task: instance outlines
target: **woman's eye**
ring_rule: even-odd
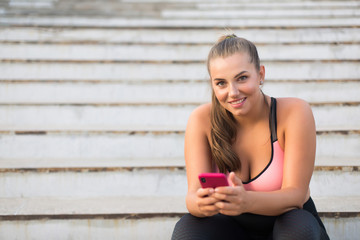
[[[239,80],[243,81],[247,79],[247,76],[242,76],[238,78]]]
[[[224,86],[225,84],[225,82],[221,81],[220,81],[215,84],[218,86]]]

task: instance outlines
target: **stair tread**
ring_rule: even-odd
[[[132,158],[132,159],[149,157],[154,158],[172,158],[183,157],[184,141],[184,132],[101,132],[63,131],[41,132],[13,132],[2,132],[0,144],[1,151],[0,158],[7,159],[14,159],[25,158],[32,156],[39,159],[60,158],[68,159],[79,158]],[[321,132],[317,138],[317,156],[332,157],[354,157],[358,158],[360,154],[358,150],[360,145],[359,138],[360,131],[355,131],[341,132]],[[139,151],[139,146],[141,146],[142,151]]]
[[[19,42],[24,43],[28,42],[55,43],[68,43],[117,44],[121,43],[130,44],[213,44],[220,34],[224,33],[224,30],[206,29],[199,29],[195,30],[191,29],[127,29],[125,30],[102,28],[95,29],[91,28],[59,28],[59,29],[39,27],[19,27],[15,28],[7,27],[0,27],[0,41]],[[334,43],[338,44],[343,42],[350,43],[358,43],[360,40],[360,29],[356,28],[320,28],[298,29],[263,29],[260,35],[258,29],[236,29],[234,26],[233,31],[246,38],[252,40],[255,44],[259,44],[306,43]]]
[[[96,168],[101,168],[105,167],[110,168],[114,167],[121,168],[140,168],[142,167],[147,168],[170,167],[184,167],[185,162],[183,158],[174,158],[158,159],[160,158],[153,159],[150,158],[146,159],[15,159],[0,159],[1,169],[12,168],[81,168],[85,167]]]
[[[188,82],[199,81],[208,81],[208,72],[207,74],[205,63],[201,62],[147,62],[134,62],[118,63],[110,62],[102,63],[101,61],[97,62],[81,62],[77,63],[65,62],[45,62],[0,62],[1,73],[0,80],[37,81],[104,81],[125,82],[129,83],[136,82],[169,82],[184,81]],[[303,62],[284,62],[262,62],[266,67],[267,74],[266,81],[305,81],[314,80],[318,81],[325,80],[329,81],[348,80],[358,81],[360,74],[359,61],[349,61],[323,62],[319,61]],[[142,74],[145,72],[149,74]]]
[[[98,215],[131,214],[160,214],[183,213],[187,212],[185,204],[185,197],[174,197],[170,196],[160,197],[123,197],[94,198],[6,198],[0,198],[0,216],[43,215]],[[348,196],[346,197],[324,197],[314,198],[318,211],[322,213],[347,212],[360,214],[360,196]]]
[[[196,105],[211,101],[211,90],[208,83],[204,82],[156,83],[100,83],[83,83],[79,82],[69,83],[23,82],[11,83],[0,82],[0,104],[25,105],[54,105],[59,104],[66,105],[100,105],[104,104],[115,105],[147,105],[157,104],[166,105],[172,105],[176,104],[181,105],[191,104]],[[323,104],[339,104],[360,103],[360,94],[357,93],[360,88],[360,81],[354,81],[348,82],[339,80],[331,82],[291,82],[287,81],[279,82],[266,82],[263,88],[264,93],[276,97],[287,97],[289,96],[301,98],[312,104],[322,105]],[[39,94],[32,94],[35,92]]]
[[[273,18],[266,21],[262,19],[179,19],[144,18],[131,19],[129,18],[117,18],[97,17],[77,17],[63,16],[51,17],[47,16],[41,17],[26,17],[22,16],[12,17],[6,17],[2,16],[0,19],[0,24],[7,25],[21,25],[52,26],[57,27],[61,26],[84,27],[122,27],[129,28],[133,27],[140,28],[138,27],[144,28],[148,27],[153,28],[198,28],[231,27],[256,27],[260,28],[279,27],[329,27],[358,26],[360,25],[360,19],[355,17],[343,18],[321,18],[323,17],[313,18],[279,19]]]
[[[178,10],[170,9],[165,9],[161,12],[161,16],[165,18],[193,18],[198,19],[215,18],[228,19],[244,17],[249,18],[262,18],[266,19],[271,17],[273,18],[277,18],[281,17],[290,19],[294,18],[303,17],[336,17],[340,18],[347,17],[355,17],[359,14],[357,9],[325,9],[327,8],[321,9],[272,9],[270,12],[266,9],[246,9],[242,8],[234,10],[230,9],[225,10],[220,8],[215,10],[199,9],[193,9],[189,10],[177,9]]]
[[[152,132],[175,133],[184,132],[185,128],[184,124],[180,124],[171,126],[158,126],[150,124],[150,122],[148,126],[140,125],[123,125],[109,124],[105,126],[101,126],[97,124],[89,125],[85,125],[77,123],[61,125],[54,124],[52,127],[52,125],[35,125],[29,124],[28,126],[8,125],[1,125],[0,128],[1,128],[0,132],[4,133],[9,132],[31,132],[64,133],[69,133],[94,132],[101,133],[105,134],[110,132],[117,133],[127,133],[132,132],[136,133],[147,132]],[[317,132],[343,132],[360,131],[360,124],[350,124],[348,125],[329,125],[317,126]]]
[[[68,159],[64,158],[48,158],[42,159],[21,158],[17,159],[0,159],[0,170],[11,169],[19,169],[64,168],[140,168],[145,168],[149,169],[154,168],[185,168],[185,163],[183,158],[163,158],[129,159],[120,158],[114,159],[95,159],[97,158],[90,159],[72,158]],[[317,157],[315,163],[315,167],[356,167],[360,166],[360,158],[345,158]]]
[[[79,61],[83,60],[90,61],[143,61],[203,61],[206,57],[211,46],[210,44],[202,45],[156,45],[114,45],[110,47],[106,43],[102,45],[86,44],[20,44],[0,43],[0,58],[10,60],[14,59],[35,60],[64,60]],[[298,45],[294,44],[288,45],[283,45],[275,44],[273,45],[259,46],[257,47],[261,61],[288,60],[295,61],[308,60],[357,60],[360,54],[360,44],[345,45],[315,44]]]

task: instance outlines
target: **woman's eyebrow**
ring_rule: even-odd
[[[243,74],[247,72],[248,71],[243,71],[234,76],[234,79],[237,78]],[[220,78],[217,78],[213,79],[213,81],[223,81],[226,79]]]
[[[247,72],[248,71],[243,71],[241,72],[236,75],[235,75],[234,79],[239,77],[243,74]]]

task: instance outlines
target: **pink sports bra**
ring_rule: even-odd
[[[276,106],[276,99],[271,96],[271,102],[269,122],[270,129],[271,133],[272,149],[272,153],[271,158],[267,166],[263,170],[262,172],[252,179],[248,181],[243,183],[244,188],[249,191],[273,191],[281,189],[283,177],[283,173],[284,153],[280,146],[278,142],[277,135],[277,129]]]

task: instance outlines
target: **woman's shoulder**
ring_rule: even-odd
[[[192,112],[190,116],[190,120],[196,120],[196,119],[204,121],[206,120],[210,120],[211,107],[211,103],[205,103],[195,108]]]
[[[277,102],[277,107],[278,113],[283,114],[289,115],[290,114],[295,114],[307,112],[310,110],[311,112],[311,108],[309,104],[305,100],[298,98],[294,98],[288,97],[286,98],[276,98]]]
[[[199,130],[201,129],[206,131],[211,128],[211,119],[210,121],[211,113],[211,103],[207,103],[199,106],[194,109],[191,114],[188,121],[188,126],[190,125],[195,126]]]
[[[278,123],[279,123],[285,127],[287,126],[291,126],[300,120],[305,121],[313,121],[313,115],[310,104],[309,103],[302,99],[298,98],[277,98],[277,113]]]
[[[299,134],[304,133],[309,136],[313,136],[316,130],[314,117],[310,106],[307,102],[301,99],[297,98],[277,98],[277,126],[278,138],[280,146],[284,149],[285,143],[285,139],[293,139],[293,135],[299,136]]]

